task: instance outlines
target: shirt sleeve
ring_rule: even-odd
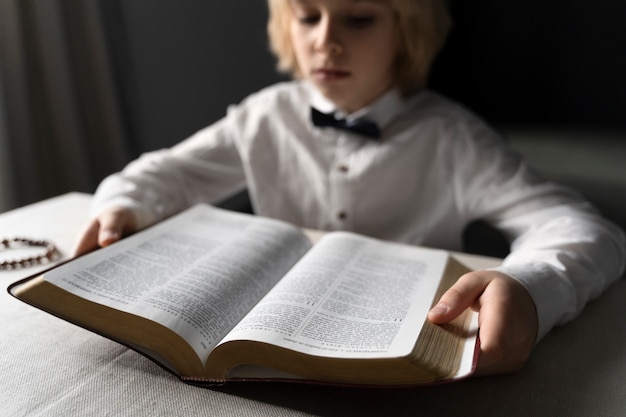
[[[95,217],[104,210],[116,206],[130,207],[136,217],[137,225],[140,229],[159,221],[192,205],[200,202],[215,203],[245,188],[245,176],[237,146],[237,125],[234,114],[237,108],[233,108],[225,118],[199,132],[171,148],[147,153],[129,164],[120,172],[109,176],[100,184],[94,196],[91,215]]]
[[[456,181],[457,201],[462,201],[465,214],[469,220],[480,219],[486,220],[505,234],[511,242],[511,252],[497,270],[515,278],[528,290],[536,305],[539,322],[538,341],[554,326],[571,320],[580,312],[588,301],[597,296],[622,275],[626,256],[625,239],[623,231],[600,215],[592,205],[572,190],[544,180],[538,175],[491,130],[478,121],[474,125],[464,126],[457,133],[457,140],[462,142],[456,162],[460,167]]]

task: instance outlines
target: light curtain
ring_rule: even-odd
[[[125,122],[106,39],[99,0],[0,0],[0,212],[16,207],[70,191],[92,192],[105,175],[121,168],[130,158],[127,127]]]

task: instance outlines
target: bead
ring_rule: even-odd
[[[7,250],[16,248],[31,247],[38,247],[44,249],[45,253],[16,260],[4,261],[0,262],[0,270],[8,270],[20,268],[24,268],[49,262],[51,262],[56,259],[60,254],[53,243],[43,240],[36,240],[20,237],[13,238],[0,240],[0,250]]]

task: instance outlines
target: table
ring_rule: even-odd
[[[414,388],[344,388],[278,383],[235,384],[213,389],[204,389],[186,385],[144,357],[116,343],[44,313],[11,297],[5,290],[0,297],[0,416],[239,416],[482,416],[568,416],[626,416],[626,326],[622,321],[626,315],[626,280],[621,279],[599,298],[589,304],[576,321],[555,329],[540,342],[526,367],[516,375],[476,378],[445,385]],[[0,236],[20,236],[51,239],[67,256],[79,229],[85,223],[91,195],[71,193],[0,215]],[[0,272],[0,282],[5,288],[12,282],[38,271],[31,269]],[[458,257],[475,268],[493,264],[493,259],[464,255]]]

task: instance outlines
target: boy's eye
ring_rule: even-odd
[[[346,19],[347,24],[352,27],[357,28],[365,28],[371,25],[375,22],[375,17],[370,15],[365,15],[363,16],[348,16]]]
[[[315,14],[305,14],[307,15],[302,15],[298,17],[298,20],[300,24],[305,25],[313,25],[319,22],[320,18],[320,16]]]

